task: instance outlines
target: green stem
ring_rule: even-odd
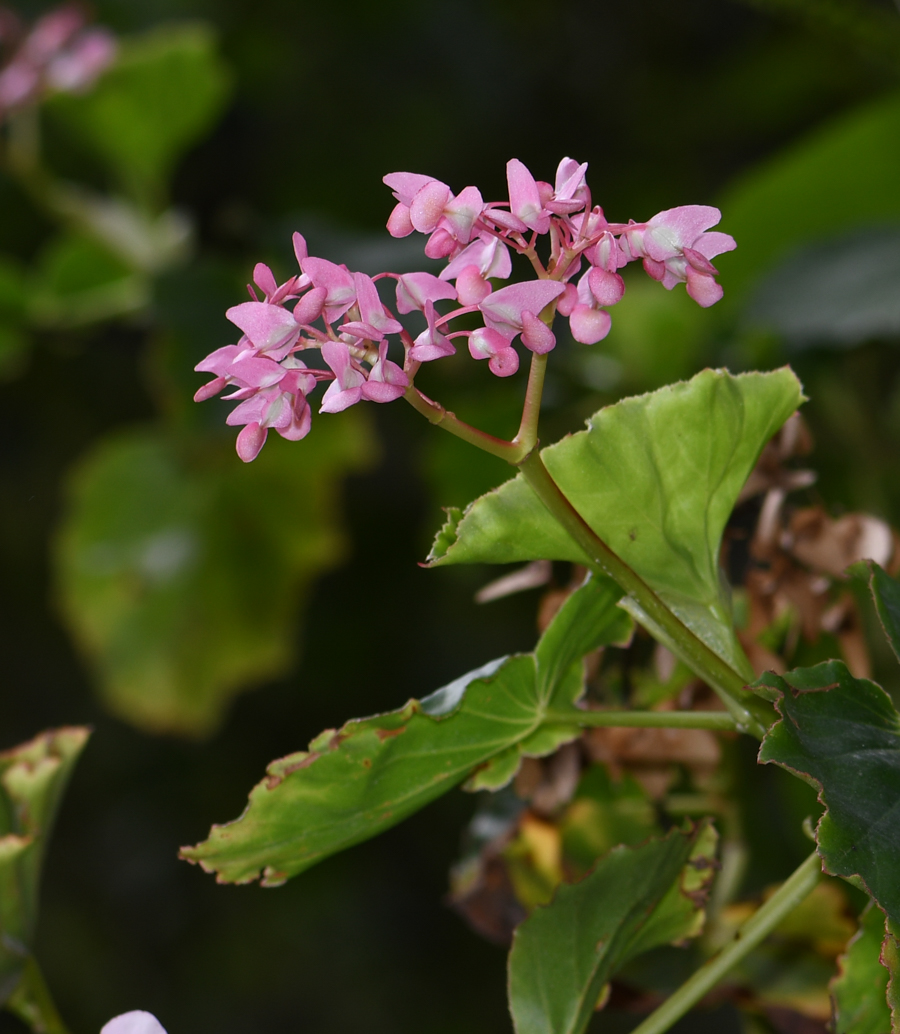
[[[696,636],[662,601],[634,570],[618,556],[591,528],[563,493],[543,464],[536,446],[517,466],[535,493],[551,514],[582,550],[591,562],[590,566],[611,577],[640,608],[654,631],[658,630],[695,673],[714,689],[733,717],[739,730],[748,732],[761,739],[772,716],[764,703],[745,690],[746,680]]]
[[[29,956],[21,979],[15,990],[6,1002],[4,1008],[16,1015],[36,1034],[70,1034],[58,1012],[38,966],[33,957]]]
[[[619,727],[652,728],[704,729],[718,731],[734,731],[738,728],[735,720],[729,713],[722,711],[615,711],[597,710],[577,711],[551,711],[546,713],[544,721],[548,723],[574,724],[584,727]]]
[[[532,353],[529,377],[519,430],[512,442],[523,450],[522,458],[531,452],[537,445],[538,425],[548,355]]]
[[[524,446],[516,441],[512,442],[497,438],[462,421],[452,412],[423,395],[414,385],[409,385],[403,397],[422,415],[434,425],[440,427],[461,439],[515,466],[533,447],[533,444]]]
[[[807,897],[821,879],[821,861],[815,852],[808,857],[779,889],[735,934],[731,942],[706,963],[641,1024],[631,1034],[662,1034],[705,996],[737,963],[754,949],[798,905]]]

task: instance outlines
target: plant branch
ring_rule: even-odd
[[[519,430],[512,442],[523,449],[523,456],[532,451],[537,446],[538,424],[548,355],[532,353],[529,376]]]
[[[663,633],[693,671],[713,688],[735,720],[738,729],[762,738],[772,717],[770,708],[745,690],[746,680],[693,633],[663,602],[638,574],[615,553],[591,528],[566,497],[545,467],[536,446],[517,466],[540,500],[591,561],[591,567],[612,578],[635,601],[652,624]]]
[[[551,711],[546,713],[544,722],[553,723],[575,724],[585,727],[615,727],[705,729],[717,731],[736,731],[737,723],[731,715],[724,711],[647,711],[577,710],[570,711]]]
[[[796,906],[800,904],[815,887],[822,877],[821,861],[814,851],[784,883],[774,895],[753,914],[734,935],[730,943],[708,961],[641,1024],[633,1030],[631,1034],[662,1034],[698,1002],[743,958],[762,942]]]

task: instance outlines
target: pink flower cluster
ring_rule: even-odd
[[[256,265],[250,301],[228,309],[227,317],[243,334],[238,343],[218,349],[195,368],[215,376],[195,394],[198,402],[229,388],[238,404],[226,421],[241,428],[236,451],[245,462],[256,458],[271,428],[289,440],[303,438],[311,428],[308,395],[320,380],[329,382],[318,411],[337,412],[363,399],[387,403],[411,391],[420,364],[455,354],[454,339],[465,339],[471,357],[486,360],[495,376],[511,376],[519,367],[516,339],[533,354],[542,355],[555,348],[554,315],[567,318],[573,339],[591,345],[607,336],[612,321],[608,309],[622,299],[626,287],[618,270],[639,258],[646,272],[669,290],[682,281],[691,297],[705,308],[722,296],[711,259],[736,247],[731,236],[709,230],[721,219],[719,210],[706,206],[684,206],[659,213],[645,223],[610,223],[592,202],[585,178],[587,166],[566,157],[559,165],[554,184],[536,181],[524,164],[515,158],[507,163],[508,201],[486,203],[473,185],[454,195],[449,186],[428,176],[397,172],[383,178],[397,200],[386,227],[395,238],[418,232],[428,235],[424,251],[429,258],[447,262],[438,275],[429,272],[364,274],[308,254],[305,239],[297,232],[293,240],[300,273],[279,286],[267,265]],[[414,337],[379,296],[377,281],[394,280],[396,314],[419,313],[421,330]],[[497,287],[512,274],[511,250],[527,259],[535,276],[530,280]],[[307,367],[297,353],[319,349],[327,369]],[[482,325],[450,331],[452,320],[474,314]],[[403,366],[387,358],[392,335],[403,350]]]
[[[24,38],[17,16],[7,8],[0,9],[0,42],[5,44],[18,39],[18,44],[11,58],[0,73],[0,117],[38,102],[45,94],[53,92],[75,92],[88,88],[115,58],[117,48],[114,36],[104,28],[85,28],[85,15],[79,6],[70,4],[52,10],[37,21]]]

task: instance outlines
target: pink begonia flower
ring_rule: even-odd
[[[261,302],[246,302],[230,308],[226,311],[226,317],[243,332],[256,349],[266,353],[273,359],[281,359],[289,352],[300,336],[301,329],[292,314],[279,306]]]
[[[150,1012],[135,1010],[115,1017],[106,1023],[101,1030],[100,1034],[166,1034],[165,1030],[156,1018]]]
[[[451,342],[437,329],[437,314],[434,310],[434,303],[428,300],[425,304],[425,317],[428,322],[427,328],[416,338],[410,351],[410,358],[418,363],[429,363],[435,359],[443,359],[447,356],[456,356],[456,350]]]
[[[634,258],[642,258],[646,272],[670,291],[677,283],[686,282],[688,295],[705,308],[722,298],[723,290],[714,278],[717,272],[709,260],[717,255],[734,249],[736,244],[731,236],[720,232],[705,232],[720,221],[721,212],[715,207],[693,205],[680,207],[660,212],[645,224],[632,224],[622,233],[621,246]]]
[[[323,311],[324,318],[328,324],[333,324],[349,310],[356,300],[356,291],[354,277],[345,266],[340,266],[325,259],[313,257],[304,257],[301,262],[301,268],[304,274],[308,276],[314,287],[324,289],[326,293]]]
[[[441,258],[448,256],[460,245],[466,245],[470,241],[475,223],[484,209],[483,199],[477,188],[468,185],[459,195],[454,196],[449,186],[434,178],[410,173],[393,173],[383,177],[383,182],[392,189],[398,204],[392,212],[387,225],[389,232],[396,237],[405,237],[414,230],[432,235],[425,249],[428,257]]]
[[[37,21],[14,56],[0,74],[0,113],[38,102],[48,92],[74,92],[88,88],[116,57],[117,45],[114,36],[105,29],[84,29],[84,14],[76,4],[70,4],[53,10]]]
[[[457,300],[457,291],[452,285],[430,273],[424,272],[415,272],[399,276],[396,289],[397,309],[402,314],[407,314],[415,310],[424,311],[428,303],[440,300]]]
[[[379,346],[379,357],[373,365],[362,388],[362,397],[368,400],[380,403],[393,401],[402,396],[409,385],[409,379],[401,367],[386,358],[388,343],[385,339]]]
[[[470,334],[468,340],[469,352],[474,359],[488,359],[490,371],[499,377],[506,377],[515,374],[519,365],[519,356],[506,337],[495,330],[487,327],[477,329]]]
[[[427,328],[415,339],[414,344],[409,353],[410,359],[417,362],[427,362],[455,354],[456,350],[453,344],[436,328],[436,314],[433,303],[430,299],[425,306],[425,313],[427,321]]]
[[[337,413],[357,403],[362,397],[362,387],[365,382],[365,376],[358,367],[354,366],[347,343],[338,341],[326,341],[322,347],[322,356],[335,375],[335,380],[330,384],[323,397],[319,412],[330,413]]]
[[[380,299],[374,281],[365,274],[357,272],[353,274],[356,296],[360,319],[343,324],[339,328],[340,332],[371,341],[382,341],[386,335],[399,333],[404,329],[400,323],[388,316]]]
[[[552,192],[546,200],[542,199],[542,206],[552,214],[565,215],[573,213],[584,207],[588,195],[585,177],[588,163],[580,163],[568,157],[562,159],[558,167]]]
[[[528,312],[537,317],[545,307],[565,291],[565,285],[557,281],[549,280],[536,280],[510,285],[488,295],[479,305],[487,327],[500,333],[509,341],[524,329],[523,312]]]

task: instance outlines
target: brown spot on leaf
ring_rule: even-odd
[[[398,736],[406,731],[406,726],[401,726],[393,730],[383,729],[376,729],[376,734],[379,740],[383,742],[390,738]]]

